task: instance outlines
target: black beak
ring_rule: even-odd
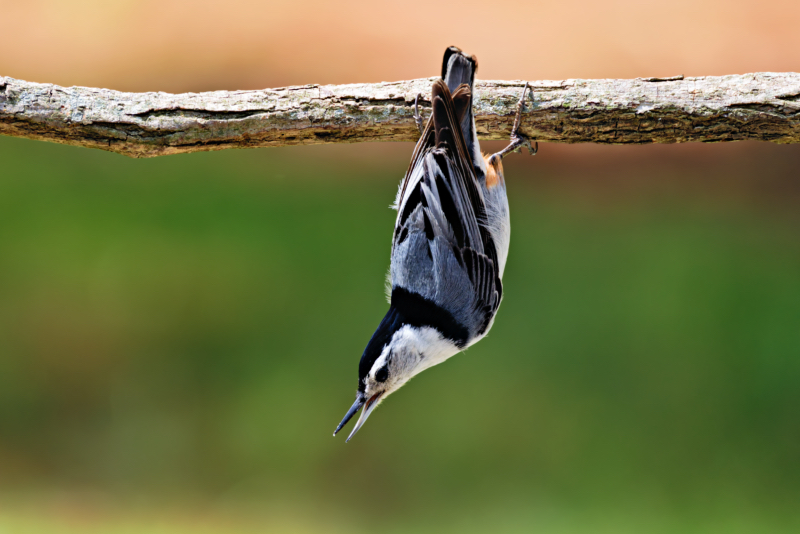
[[[334,437],[349,421],[362,407],[365,403],[366,399],[363,392],[359,391],[357,394],[355,401],[346,414],[333,433]]]

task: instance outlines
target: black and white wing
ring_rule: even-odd
[[[470,154],[461,127],[462,118],[471,106],[471,92],[467,85],[460,86],[452,96],[446,84],[440,79],[433,86],[431,118],[415,150],[411,165],[400,190],[397,203],[398,215],[395,227],[391,263],[392,305],[405,315],[439,315],[439,309],[449,313],[462,330],[451,335],[443,331],[448,325],[441,326],[439,330],[462,346],[468,345],[487,331],[501,300],[502,294],[495,243],[486,227],[486,208],[482,190],[474,171]]]

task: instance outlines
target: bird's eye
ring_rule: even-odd
[[[386,381],[388,377],[389,372],[388,370],[388,366],[385,365],[379,369],[375,372],[375,380],[378,382],[382,383]]]

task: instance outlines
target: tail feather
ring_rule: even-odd
[[[465,84],[471,88],[474,81],[475,72],[477,69],[477,60],[472,56],[468,56],[455,46],[451,46],[446,50],[443,58],[442,73],[442,78],[448,86],[451,93],[454,93],[460,85]]]
[[[452,93],[452,97],[455,109],[457,121],[460,123],[464,120],[465,114],[471,109],[471,90],[466,84],[462,84],[456,91]]]
[[[475,172],[479,180],[485,180],[486,169],[477,138],[472,107],[473,86],[477,67],[477,61],[475,57],[466,55],[458,47],[452,46],[445,51],[442,66],[442,78],[453,96],[455,101],[457,95],[467,100],[456,101],[460,125],[467,147],[468,154]],[[463,84],[469,90],[468,95],[458,94]]]

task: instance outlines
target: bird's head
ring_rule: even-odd
[[[359,366],[359,383],[355,401],[335,430],[334,435],[362,408],[362,413],[347,440],[348,442],[362,426],[379,403],[421,371],[440,362],[458,352],[459,348],[451,341],[446,339],[435,328],[407,324],[399,313],[391,308],[381,323],[364,351]]]

